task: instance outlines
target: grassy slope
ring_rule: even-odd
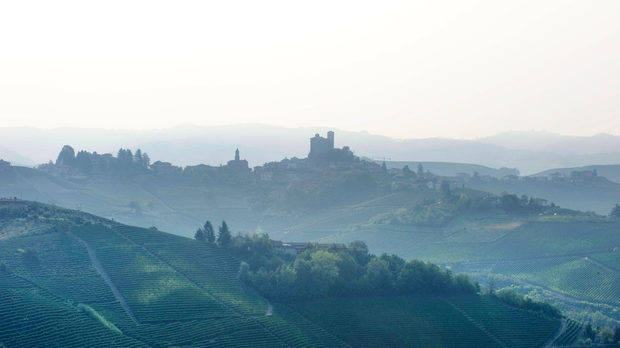
[[[579,167],[565,168],[559,168],[547,170],[539,173],[534,174],[531,176],[548,176],[554,173],[558,172],[570,177],[571,171],[597,170],[597,174],[617,183],[620,183],[620,165],[595,165]]]
[[[488,342],[489,336],[438,298],[383,298],[327,299],[335,306],[319,306],[322,300],[311,306],[276,304],[273,315],[265,316],[268,302],[236,279],[237,263],[222,250],[169,234],[92,219],[105,225],[80,225],[65,231],[19,236],[0,241],[0,261],[8,270],[2,274],[3,279],[11,278],[16,285],[10,288],[5,281],[0,293],[8,301],[0,301],[0,312],[11,313],[0,327],[0,336],[5,344],[12,347],[17,342],[35,342],[40,337],[48,337],[64,346],[91,345],[86,341],[91,335],[111,344],[129,345],[182,346],[334,346],[360,343],[359,339],[343,331],[335,333],[333,324],[321,318],[341,318],[333,310],[350,310],[358,317],[360,328],[368,339],[360,345],[378,346],[407,341],[456,346],[463,342]],[[548,328],[535,337],[524,333],[522,329],[498,331],[488,324],[491,335],[509,340],[510,335],[529,337],[538,344],[558,328],[536,318],[529,318],[529,325]],[[139,324],[134,322],[99,273],[85,244],[92,249],[103,268],[122,295]],[[481,303],[464,309],[473,318],[486,315]],[[383,325],[376,331],[365,329],[379,318],[392,318],[392,325]],[[35,317],[37,325],[31,330],[27,324],[16,327],[9,324]],[[493,308],[494,315],[510,316],[513,311],[502,306]],[[29,261],[24,256],[29,249],[35,250],[38,262]],[[465,307],[468,302],[453,298],[455,305]],[[446,338],[438,334],[448,329],[455,334]],[[95,313],[78,309],[80,304],[88,305]],[[50,224],[49,219],[42,219],[32,224]],[[62,327],[64,331],[51,330],[52,326]],[[315,311],[321,307],[325,315]],[[302,308],[314,308],[312,313]]]
[[[395,253],[406,258],[418,258],[450,266],[456,271],[469,273],[484,283],[492,280],[503,286],[512,284],[522,287],[526,292],[534,290],[541,294],[540,299],[554,302],[568,312],[574,313],[576,318],[584,319],[578,312],[582,310],[602,313],[599,323],[620,323],[620,312],[609,307],[616,307],[620,298],[620,263],[617,259],[618,252],[611,252],[616,247],[620,247],[619,238],[620,222],[586,218],[578,221],[566,216],[535,217],[519,216],[509,216],[500,211],[458,217],[449,223],[438,227],[413,226],[398,226],[379,224],[360,224],[322,239],[327,242],[344,242],[356,239],[365,240],[374,253]],[[585,257],[598,259],[609,267],[585,261]],[[579,260],[578,265],[568,263]]]

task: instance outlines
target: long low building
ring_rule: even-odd
[[[338,243],[327,243],[305,242],[285,242],[281,241],[271,240],[272,247],[276,253],[295,256],[310,248],[327,250],[336,249],[345,249],[347,245]]]

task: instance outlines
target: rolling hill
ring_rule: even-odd
[[[363,239],[373,253],[393,253],[406,258],[416,258],[446,265],[473,276],[484,284],[493,283],[518,287],[524,293],[531,293],[546,301],[552,301],[574,319],[614,325],[620,322],[620,314],[610,308],[615,308],[614,293],[603,294],[604,288],[589,290],[584,286],[571,287],[572,268],[562,266],[568,261],[611,252],[618,244],[618,222],[597,217],[580,217],[582,213],[568,211],[557,216],[521,216],[498,211],[491,211],[480,214],[467,213],[439,226],[396,225],[380,220],[385,216],[427,201],[433,202],[442,199],[439,191],[425,188],[379,192],[375,195],[313,209],[293,209],[282,203],[280,194],[265,195],[265,191],[242,185],[217,185],[152,177],[141,177],[122,180],[106,177],[72,177],[54,176],[31,168],[10,167],[10,171],[0,172],[0,196],[16,196],[83,210],[124,223],[144,227],[153,226],[187,238],[208,219],[216,223],[226,219],[234,233],[268,232],[275,240],[294,241],[350,242]],[[600,183],[600,187],[593,189],[591,183],[534,183],[522,181],[514,183],[499,180],[476,188],[500,194],[505,191],[548,198],[568,208],[598,207],[597,211],[607,214],[620,195],[615,183]],[[552,282],[543,277],[550,261],[558,268],[554,274],[563,279]],[[615,285],[617,273],[604,270],[600,273],[606,276],[605,281]],[[130,204],[134,200],[143,208],[139,213],[131,211]],[[480,191],[464,189],[468,195],[489,195]],[[493,265],[513,265],[518,271]],[[589,270],[594,273],[600,266],[589,264]],[[257,197],[270,197],[266,200],[252,201]]]
[[[531,175],[535,177],[545,176],[549,176],[555,173],[559,173],[566,176],[570,176],[570,173],[574,171],[591,171],[596,170],[599,176],[602,176],[616,183],[620,183],[620,165],[592,165],[588,166],[567,168],[559,168],[551,169],[538,173]]]
[[[587,211],[593,211],[599,214],[606,215],[610,212],[614,205],[620,202],[620,184],[607,180],[600,180],[596,182],[581,182],[561,181],[557,182],[552,180],[541,181],[529,180],[510,181],[506,180],[482,181],[472,181],[467,184],[467,187],[496,194],[500,194],[506,192],[543,198],[555,203],[563,207],[576,210]]]
[[[0,205],[0,343],[6,346],[123,346],[147,347],[178,346],[291,347],[314,346],[382,346],[386,345],[444,347],[458,346],[519,347],[543,346],[561,333],[559,320],[538,315],[504,304],[492,296],[384,296],[322,299],[282,303],[271,303],[236,278],[239,262],[223,249],[151,229],[132,227],[85,213],[27,201],[3,200]]]
[[[425,170],[428,170],[434,174],[441,176],[454,177],[461,173],[465,173],[472,176],[476,173],[487,176],[501,178],[507,175],[518,175],[519,171],[512,168],[503,168],[497,169],[475,164],[448,162],[429,162],[399,161],[386,161],[386,165],[388,169],[392,168],[401,169],[407,164],[411,170],[416,170],[418,164],[421,164]],[[379,164],[381,161],[377,161]]]
[[[620,303],[620,262],[620,221],[567,210],[549,214],[511,214],[499,209],[477,212],[466,212],[432,226],[413,222],[394,223],[394,215],[402,214],[402,210],[368,219],[366,223],[353,225],[320,240],[326,242],[339,242],[358,239],[366,241],[370,249],[377,253],[394,253],[406,258],[427,260],[469,275],[486,285],[507,286],[556,305],[571,318],[581,321],[613,326],[620,324],[620,312],[616,311]]]

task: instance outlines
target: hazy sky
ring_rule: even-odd
[[[544,130],[566,134],[585,135],[604,132],[620,135],[620,1],[390,1],[244,1],[38,1],[0,1],[0,126],[143,128],[162,128],[184,123],[215,125],[252,122],[288,126],[324,126],[372,132],[402,138],[435,136],[469,138],[510,130]]]

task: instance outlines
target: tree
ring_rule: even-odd
[[[226,248],[230,243],[232,238],[228,227],[225,221],[223,221],[222,224],[223,225],[219,227],[219,233],[217,239],[218,244],[222,247]]]
[[[589,323],[585,325],[584,332],[584,336],[593,340],[595,337],[595,333],[593,328],[591,324]]]
[[[614,331],[609,327],[605,327],[601,328],[598,334],[601,340],[604,344],[608,344],[613,343],[614,339]]]
[[[414,178],[414,180],[417,176],[415,172],[411,171],[408,165],[405,165],[402,170],[404,176],[410,178]]]
[[[440,191],[443,197],[445,198],[449,198],[451,195],[450,183],[448,181],[444,180],[441,183],[440,187]]]
[[[205,241],[205,235],[204,231],[200,228],[198,228],[194,236],[195,240],[200,241]]]
[[[249,268],[249,264],[243,261],[240,263],[240,267],[237,275],[240,280],[246,282],[249,280],[250,266]]]
[[[392,291],[394,284],[394,275],[390,272],[388,262],[382,259],[378,258],[373,258],[366,266],[366,277],[367,284],[372,291],[379,293]]]
[[[76,156],[73,162],[74,162],[74,166],[76,167],[81,171],[86,174],[90,173],[92,168],[92,158],[91,160],[92,155],[89,152],[85,151],[79,151]]]
[[[141,166],[144,168],[148,168],[150,164],[150,159],[147,153],[146,152],[142,154],[142,159]]]
[[[133,161],[140,166],[142,166],[142,153],[140,149],[137,149],[137,150],[134,155]]]
[[[418,163],[417,172],[417,176],[420,178],[424,178],[424,169],[421,163],[419,165]]]
[[[610,217],[619,218],[620,218],[620,206],[619,204],[615,204],[615,205],[612,209],[611,214],[610,212]]]
[[[352,241],[349,245],[349,249],[353,257],[359,265],[365,266],[370,260],[370,255],[366,244],[362,241]]]
[[[207,220],[204,225],[204,228],[203,228],[205,240],[210,243],[214,243],[215,241],[215,233],[212,225],[210,221]]]
[[[503,193],[500,199],[501,205],[503,209],[507,212],[513,212],[519,209],[520,205],[520,201],[516,194],[511,194]]]
[[[69,166],[73,165],[73,162],[75,158],[75,152],[73,148],[72,147],[68,145],[64,145],[56,160],[56,165],[64,165]]]

